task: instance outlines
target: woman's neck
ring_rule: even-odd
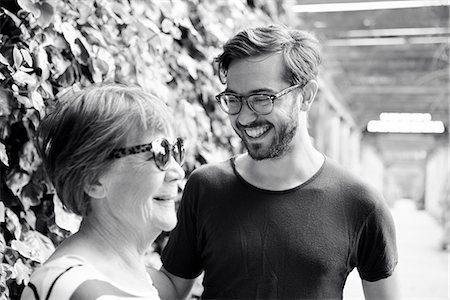
[[[144,230],[140,230],[137,228],[133,228],[130,224],[126,224],[123,220],[119,220],[102,216],[97,216],[93,215],[84,218],[78,233],[85,239],[89,241],[92,246],[98,247],[101,253],[108,251],[123,258],[126,263],[130,263],[134,260],[136,260],[143,256],[152,243],[156,238],[160,232],[156,232],[153,234],[147,234]]]
[[[149,278],[146,270],[145,261],[145,255],[154,239],[146,239],[145,243],[138,234],[123,231],[123,224],[119,225],[115,224],[107,223],[103,220],[101,222],[91,217],[84,218],[79,231],[70,237],[59,246],[55,254],[55,258],[65,255],[75,255],[79,256],[89,264],[101,273],[118,287],[124,290],[131,291],[148,292],[149,286]]]

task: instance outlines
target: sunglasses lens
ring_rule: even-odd
[[[169,142],[165,139],[161,139],[154,142],[152,146],[153,150],[154,159],[156,164],[158,168],[162,170],[166,170],[168,168],[170,159],[170,152],[171,154],[170,148],[171,146]]]
[[[184,143],[182,139],[180,138],[178,138],[176,143],[174,147],[174,151],[173,155],[175,159],[180,165],[183,164],[185,157],[185,152]]]

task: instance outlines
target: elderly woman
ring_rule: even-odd
[[[185,176],[181,166],[184,155],[183,141],[174,137],[171,113],[162,101],[138,88],[132,88],[119,85],[106,85],[91,87],[65,95],[61,98],[54,111],[43,120],[38,130],[38,145],[48,174],[53,183],[59,197],[67,209],[83,218],[79,231],[64,241],[43,266],[36,270],[20,299],[107,299],[121,297],[159,299],[158,292],[154,287],[145,267],[145,254],[159,233],[173,229],[177,221],[174,201],[178,192],[178,182]]]

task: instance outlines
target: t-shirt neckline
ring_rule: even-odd
[[[252,189],[263,193],[274,194],[285,194],[290,193],[296,191],[305,187],[315,180],[322,172],[324,168],[327,163],[327,158],[326,156],[322,154],[324,156],[324,160],[320,168],[308,179],[302,183],[297,186],[284,190],[271,190],[258,187],[250,183],[244,178],[239,173],[236,169],[235,160],[237,157],[237,155],[230,158],[229,161],[234,174],[243,184]]]

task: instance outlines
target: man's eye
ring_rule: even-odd
[[[270,97],[266,95],[257,95],[253,96],[251,100],[254,102],[262,103],[264,102],[268,102],[270,101]]]
[[[236,103],[241,101],[237,98],[238,97],[233,96],[228,96],[228,100],[227,98],[228,103]]]

